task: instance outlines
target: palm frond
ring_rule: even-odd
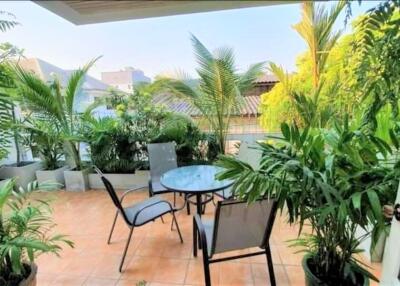
[[[324,7],[319,5],[312,1],[305,1],[302,5],[302,17],[300,22],[293,26],[293,27],[305,41],[308,46],[312,60],[313,70],[313,84],[315,89],[318,86],[321,74],[323,70],[330,51],[340,35],[340,32],[333,32],[333,26],[340,13],[345,6],[345,1],[340,1],[327,12]]]
[[[212,130],[218,139],[221,153],[224,153],[226,136],[229,129],[230,119],[231,115],[239,111],[243,103],[243,93],[250,89],[261,72],[263,67],[263,63],[254,64],[246,71],[242,74],[239,73],[235,65],[234,53],[232,49],[224,47],[218,49],[213,53],[208,50],[196,37],[192,35],[192,42],[197,62],[199,66],[196,70],[199,78],[199,84],[195,89],[181,80],[158,80],[157,85],[176,95],[184,97],[200,110],[204,117],[208,122]]]
[[[17,65],[13,67],[15,79],[18,91],[16,98],[22,105],[37,113],[44,113],[48,115],[56,118],[61,119],[61,116],[59,108],[51,88],[39,78],[39,77],[32,73],[24,70],[19,66]]]
[[[250,66],[245,73],[241,75],[239,79],[238,86],[239,91],[243,94],[249,90],[254,86],[254,82],[263,74],[263,70],[265,65],[265,63],[261,62],[263,63],[257,63]]]
[[[0,11],[0,15],[2,15],[7,17],[10,19],[0,19],[0,31],[2,32],[6,32],[6,31],[11,29],[20,24],[16,21],[15,20],[15,15],[14,15],[11,13],[3,11]]]
[[[82,85],[87,72],[95,63],[100,57],[98,57],[92,60],[83,67],[73,72],[70,77],[66,88],[65,93],[66,110],[70,117],[72,117],[73,112],[74,108],[74,101],[77,95],[80,91]]]

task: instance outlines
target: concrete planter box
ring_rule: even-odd
[[[36,171],[36,175],[38,183],[50,182],[54,182],[60,184],[60,189],[64,187],[65,185],[64,171],[68,170],[71,168],[68,166],[64,166],[54,170],[40,170]]]
[[[131,189],[142,186],[147,186],[150,174],[149,175],[149,171],[138,170],[133,174],[105,174],[105,176],[111,183],[116,189],[121,189],[126,190]],[[95,173],[91,173],[93,174],[89,174],[89,184],[91,189],[106,189],[99,175]]]
[[[68,191],[85,191],[89,189],[89,182],[88,177],[89,169],[85,169],[85,170],[78,171],[74,170],[65,170],[64,172],[65,184],[65,189]]]
[[[26,188],[28,184],[36,180],[36,171],[43,169],[42,162],[26,162],[21,166],[16,166],[16,164],[6,165],[0,167],[0,179],[16,178],[16,188],[18,189],[19,187]]]

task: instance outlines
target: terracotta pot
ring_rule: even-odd
[[[36,286],[37,284],[36,278],[37,274],[37,265],[35,264],[31,264],[30,267],[31,267],[31,271],[29,276],[25,279],[21,281],[18,285],[19,286]]]

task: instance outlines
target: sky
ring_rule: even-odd
[[[0,10],[13,13],[21,25],[0,35],[0,42],[9,42],[23,49],[25,57],[36,57],[64,69],[76,69],[95,57],[102,56],[88,74],[100,79],[102,71],[116,71],[128,66],[143,70],[147,76],[153,77],[159,74],[168,74],[183,71],[195,77],[196,62],[190,40],[190,34],[195,35],[210,51],[224,45],[234,49],[238,69],[243,70],[253,63],[271,61],[281,65],[289,71],[295,70],[295,57],[306,49],[305,43],[291,26],[300,20],[300,4],[290,4],[202,13],[85,25],[77,26],[30,1],[1,1]],[[352,7],[353,19],[378,3],[374,1],[362,1],[361,6],[354,2]],[[345,33],[350,31],[350,25],[344,26],[344,11],[336,24],[336,29],[343,29]]]

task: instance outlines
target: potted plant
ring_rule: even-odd
[[[117,188],[122,189],[126,189],[138,186],[147,185],[149,177],[146,144],[152,141],[159,133],[161,121],[163,121],[166,115],[164,108],[153,104],[151,95],[154,90],[154,85],[150,84],[141,84],[135,86],[132,94],[122,94],[112,90],[110,96],[106,98],[100,103],[110,105],[115,111],[116,117],[95,118],[88,109],[83,116],[83,136],[88,144],[90,156],[93,165],[97,166],[113,184]],[[101,180],[98,174],[89,174],[89,183],[91,188],[96,189],[103,189],[104,185]]]
[[[41,161],[26,160],[22,160],[21,150],[22,146],[22,138],[16,126],[17,126],[19,121],[16,114],[17,108],[11,101],[8,97],[9,102],[8,105],[8,113],[11,115],[8,124],[9,140],[13,141],[14,145],[15,155],[15,163],[4,164],[4,165],[0,167],[0,179],[16,178],[16,188],[23,187],[21,188],[26,188],[28,184],[36,179],[35,172],[43,168]],[[9,149],[13,145],[8,144]],[[8,150],[6,153],[9,154]]]
[[[274,138],[275,143],[259,143],[263,154],[260,170],[253,170],[250,166],[231,157],[222,157],[218,164],[226,169],[218,178],[236,179],[233,189],[238,196],[251,202],[266,195],[275,196],[281,209],[287,210],[290,223],[299,223],[301,237],[293,241],[293,245],[302,247],[306,253],[303,262],[307,285],[369,285],[369,279],[378,280],[363,265],[356,256],[361,252],[360,243],[371,233],[370,226],[374,226],[372,234],[373,238],[383,230],[385,226],[381,205],[394,200],[400,169],[400,162],[390,166],[381,162],[392,150],[388,143],[371,134],[367,135],[359,130],[351,130],[346,122],[329,129],[314,129],[306,128],[301,132],[295,124],[289,126],[284,122],[281,129],[283,138]],[[357,227],[363,228],[367,234],[358,237]],[[303,231],[303,225],[311,225],[311,231]]]
[[[12,179],[7,181],[0,189],[0,285],[36,286],[36,279],[37,267],[35,263],[35,258],[39,255],[46,253],[50,253],[59,254],[63,243],[73,247],[73,243],[61,235],[50,234],[49,230],[55,226],[51,217],[48,202],[41,200],[33,200],[29,198],[29,194],[39,186],[35,183],[30,184],[26,190],[20,189],[20,192],[13,192],[15,181]]]
[[[57,183],[61,189],[65,185],[64,171],[69,169],[69,166],[65,166],[64,162],[60,160],[63,155],[63,142],[60,135],[61,133],[59,128],[56,124],[37,118],[31,118],[23,124],[19,126],[22,134],[23,132],[23,140],[25,145],[29,146],[33,154],[38,156],[41,158],[43,166],[43,170],[36,171],[36,175],[38,183],[43,183],[49,181]]]
[[[66,190],[73,191],[84,191],[88,189],[88,168],[83,164],[80,154],[80,143],[81,139],[79,131],[81,126],[80,115],[76,111],[75,100],[80,93],[85,76],[87,72],[97,59],[95,59],[82,68],[75,71],[71,74],[65,87],[61,86],[60,80],[56,77],[48,84],[32,73],[24,70],[17,65],[13,69],[14,77],[18,90],[18,94],[16,98],[21,105],[37,117],[45,118],[50,123],[59,126],[60,135],[63,140],[63,144],[66,155],[66,160],[72,170],[64,170]]]
[[[21,187],[26,188],[29,183],[35,180],[35,172],[42,168],[41,162],[23,160],[21,149],[21,137],[16,127],[15,127],[19,119],[20,110],[12,101],[12,94],[15,93],[15,84],[10,74],[10,71],[8,67],[5,63],[0,63],[0,121],[0,127],[2,131],[0,131],[0,137],[2,137],[0,144],[3,144],[1,159],[5,159],[6,155],[10,156],[9,150],[14,146],[15,154],[15,163],[5,164],[0,167],[0,179],[16,178],[16,188]]]
[[[137,186],[146,185],[149,177],[148,171],[143,172],[139,170],[143,167],[142,160],[142,150],[137,138],[133,125],[119,118],[108,117],[97,119],[88,114],[84,118],[84,137],[89,146],[89,152],[92,164],[99,168],[117,189],[128,189]],[[99,174],[91,173],[89,176],[89,184],[91,189],[104,189],[104,185],[101,180]]]

